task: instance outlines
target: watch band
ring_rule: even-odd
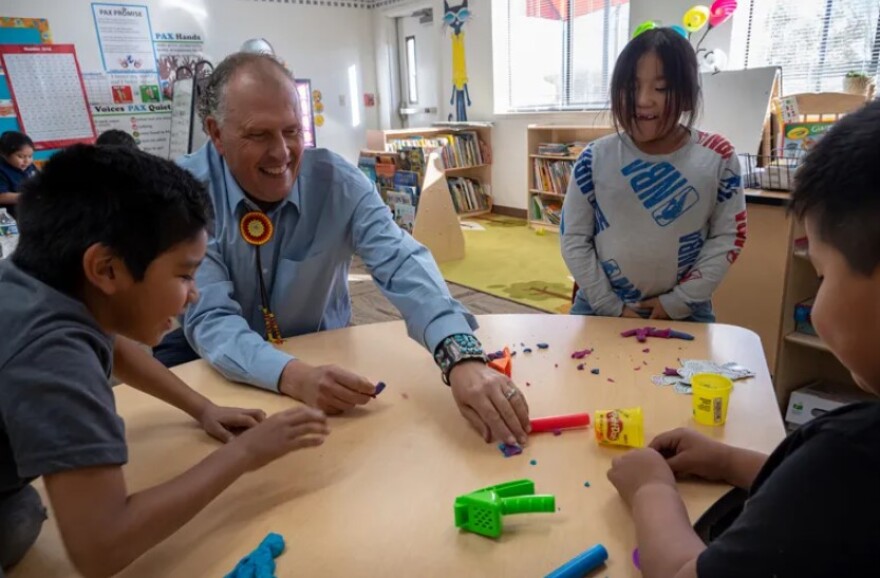
[[[434,358],[442,373],[443,382],[449,386],[449,375],[453,367],[464,360],[479,360],[487,364],[488,359],[484,352],[481,344],[477,338],[470,334],[456,334],[445,338],[437,347],[434,353]]]

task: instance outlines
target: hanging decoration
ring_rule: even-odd
[[[658,21],[649,20],[644,22],[637,26],[633,33],[632,38],[636,38],[637,37],[646,31],[659,27]]]
[[[682,23],[685,30],[690,33],[694,33],[702,28],[707,24],[709,18],[710,12],[709,8],[703,5],[695,5],[686,12],[683,17]]]
[[[725,69],[728,59],[726,53],[719,49],[708,50],[701,47],[703,42],[711,31],[730,19],[737,7],[737,0],[715,0],[710,7],[699,4],[693,6],[684,13],[681,25],[674,25],[670,28],[685,38],[689,40],[693,33],[705,28],[703,33],[696,45],[695,50],[697,56],[700,72],[715,73]],[[640,23],[633,33],[633,39],[646,31],[662,26],[660,22],[651,20]]]
[[[467,85],[468,81],[466,66],[465,49],[463,25],[471,19],[471,13],[468,6],[468,0],[464,0],[457,6],[451,7],[448,2],[444,0],[444,13],[443,18],[444,26],[450,27],[453,32],[451,37],[452,45],[452,80],[453,86],[450,104],[455,106],[455,121],[462,122],[467,122],[467,107],[471,106]]]
[[[261,246],[269,242],[273,236],[274,230],[271,220],[266,214],[260,211],[252,211],[245,214],[240,221],[240,232],[245,242],[255,247],[257,276],[260,292],[262,313],[266,330],[266,340],[279,345],[283,341],[277,321],[270,308],[269,298],[264,279],[261,258]]]

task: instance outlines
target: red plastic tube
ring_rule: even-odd
[[[550,432],[556,430],[568,429],[586,427],[590,425],[590,417],[589,413],[574,414],[559,416],[553,416],[541,418],[537,418],[530,420],[531,426],[531,433]]]

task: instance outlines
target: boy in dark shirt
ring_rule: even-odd
[[[648,447],[615,459],[608,477],[631,508],[636,526],[643,575],[648,578],[792,577],[876,576],[880,536],[880,401],[852,404],[818,417],[786,438],[770,456],[721,444],[691,430],[679,429],[659,435]],[[880,101],[876,101],[840,120],[809,154],[798,172],[790,209],[804,221],[810,247],[810,257],[821,281],[812,312],[812,322],[821,337],[863,390],[880,396],[880,183]],[[707,547],[692,529],[683,503],[676,490],[674,474],[699,476],[747,489],[750,494],[743,510],[728,528]]]
[[[192,278],[204,255],[212,216],[210,201],[201,184],[172,162],[126,147],[97,147],[78,145],[57,153],[38,176],[27,183],[20,207],[20,244],[10,260],[0,263],[0,312],[4,337],[0,342],[0,567],[14,566],[36,539],[46,513],[30,481],[42,475],[62,539],[74,566],[85,576],[111,576],[180,528],[238,477],[294,450],[321,444],[327,432],[324,416],[317,410],[299,407],[265,419],[261,411],[218,407],[185,385],[134,342],[155,345],[186,306],[199,298]],[[121,467],[128,460],[123,423],[117,412],[109,380],[111,368],[120,379],[191,414],[212,435],[229,442],[189,470],[160,485],[129,495]],[[247,429],[236,438],[230,430]]]

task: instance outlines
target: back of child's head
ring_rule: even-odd
[[[0,155],[7,157],[27,147],[33,150],[34,146],[32,139],[25,134],[17,131],[5,131],[0,136]]]
[[[854,271],[870,277],[880,265],[880,101],[874,101],[858,111],[845,116],[823,137],[807,155],[796,174],[791,209],[797,217],[810,219],[823,242],[841,253]]]
[[[667,122],[668,131],[672,131],[679,122],[689,129],[693,127],[699,112],[701,96],[698,66],[695,52],[690,42],[672,28],[662,27],[644,31],[626,45],[616,61],[611,81],[611,108],[614,125],[617,130],[632,134],[635,129],[638,85],[637,72],[639,61],[647,54],[655,53],[661,65],[666,88],[665,93],[666,99],[663,117]]]
[[[195,238],[204,230],[211,228],[213,217],[212,205],[203,185],[189,173],[170,161],[131,148],[76,145],[56,153],[46,164],[43,171],[25,185],[18,211],[20,240],[11,260],[19,267],[45,283],[65,293],[77,296],[84,282],[83,255],[93,244],[104,244],[120,257],[136,281],[141,281],[150,263],[159,256],[180,243]]]
[[[105,146],[123,146],[133,148],[138,148],[135,138],[129,134],[121,130],[115,129],[110,129],[100,134],[95,143],[96,145]]]

